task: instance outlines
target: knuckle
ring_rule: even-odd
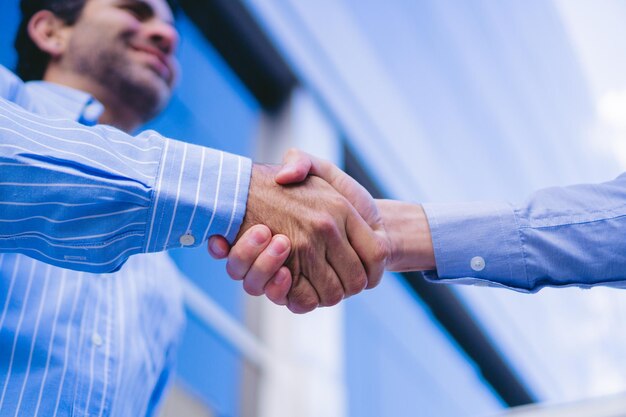
[[[269,278],[279,269],[281,265],[275,262],[271,262],[271,259],[265,259],[265,258],[257,262],[253,266],[254,272],[254,276]]]
[[[346,296],[352,296],[357,294],[361,292],[366,286],[368,281],[366,275],[364,271],[362,271],[352,276],[352,278],[345,283],[346,289]]]
[[[378,264],[384,263],[388,256],[388,252],[387,247],[385,243],[381,238],[375,239],[373,249],[369,257],[371,262]]]
[[[298,148],[292,147],[286,151],[285,155],[289,157],[295,157],[300,155],[301,153],[301,152]]]
[[[385,263],[389,254],[389,253],[385,245],[380,242],[377,245],[377,249],[375,253],[375,259],[377,263]]]
[[[277,305],[284,305],[285,303],[284,298],[285,300],[285,295],[274,291],[275,290],[271,290],[266,292],[266,295],[269,300],[273,303]]]
[[[382,273],[381,273],[369,280],[365,289],[372,289],[376,287],[382,280]]]
[[[226,265],[226,270],[228,274],[231,278],[235,280],[239,280],[243,279],[243,273],[235,267],[231,261],[229,260]]]
[[[297,301],[304,309],[311,310],[317,307],[319,303],[319,300],[316,294],[312,290],[302,294],[301,295]]]
[[[307,298],[300,304],[303,312],[309,312],[314,310],[319,306],[319,302],[315,299],[311,298]]]
[[[302,314],[310,312],[314,310],[318,307],[318,303],[307,302],[305,301],[301,302],[295,301],[291,301],[288,305],[289,310],[297,314]]]
[[[318,307],[319,303],[319,299],[312,289],[309,291],[304,291],[296,289],[290,294],[289,298],[289,302],[290,310],[296,313],[304,313],[309,312],[313,310]]]
[[[344,298],[344,291],[342,290],[337,290],[327,295],[325,298],[323,305],[328,307],[336,305],[340,303]]]
[[[250,279],[245,279],[243,282],[243,286],[245,291],[250,295],[255,296],[259,296],[263,294],[263,289],[258,286],[256,282]]]
[[[329,214],[323,214],[318,216],[318,217],[315,221],[316,227],[318,231],[326,235],[334,235],[337,230],[337,225],[335,219]]]
[[[288,306],[288,308],[292,313],[297,314],[304,314],[314,310],[312,309],[310,309],[308,310],[297,304],[289,303]]]
[[[233,265],[237,266],[245,264],[246,260],[246,257],[244,256],[245,252],[244,248],[241,246],[235,246],[231,251],[228,257],[228,262]]]

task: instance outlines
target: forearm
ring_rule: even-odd
[[[200,245],[210,234],[224,235],[232,241],[237,232],[244,212],[249,180],[250,161],[236,156],[164,138],[155,132],[145,132],[135,137],[106,126],[86,127],[71,121],[45,118],[32,114],[5,100],[0,100],[0,209],[0,252],[19,252],[58,266],[94,272],[116,271],[133,253],[160,251],[175,247]]]

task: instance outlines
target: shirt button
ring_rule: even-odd
[[[485,267],[485,261],[482,257],[478,256],[471,258],[470,264],[471,268],[471,269],[478,272],[478,271],[482,271]]]
[[[179,241],[182,246],[190,246],[194,244],[195,243],[195,239],[193,235],[189,234],[185,234],[180,237]]]
[[[93,333],[91,339],[91,340],[94,345],[99,347],[100,346],[103,344],[103,340],[101,336],[97,333]]]
[[[96,102],[92,102],[85,107],[83,113],[83,117],[88,120],[91,121],[96,121],[102,113],[100,104]]]

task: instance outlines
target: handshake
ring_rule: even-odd
[[[287,306],[293,313],[305,313],[320,307],[335,305],[343,299],[378,285],[385,270],[394,271],[427,270],[436,268],[430,232],[425,213],[420,205],[390,200],[374,200],[364,187],[331,163],[296,150],[290,150],[285,156],[282,166],[253,165],[246,214],[232,249],[222,236],[212,236],[209,240],[209,254],[219,259],[228,257],[227,272],[233,279],[242,280],[245,292],[257,296],[265,294],[273,303]]]

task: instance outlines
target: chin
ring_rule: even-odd
[[[126,77],[126,80],[120,84],[120,88],[117,92],[122,102],[131,108],[145,123],[153,118],[162,111],[169,101],[172,91],[165,81],[152,72],[148,73],[144,71],[140,73],[135,71],[132,77]]]
[[[146,87],[151,89],[155,91],[158,91],[165,95],[169,95],[171,93],[172,87],[171,83],[155,70],[150,67],[143,66],[143,67],[134,72],[134,78]]]
[[[158,98],[157,101],[164,104],[162,104],[162,108],[167,104],[172,94],[172,88],[170,84],[156,73],[150,70],[150,74],[143,80],[144,88],[151,91],[147,93]]]

